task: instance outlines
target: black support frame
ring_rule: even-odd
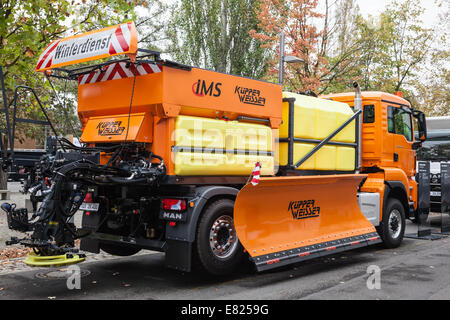
[[[0,158],[2,161],[2,165],[0,168],[6,170],[6,168],[10,166],[11,162],[10,162],[8,149],[3,143],[3,134],[8,135],[9,145],[10,150],[13,146],[14,140],[13,136],[11,133],[11,126],[10,122],[9,113],[6,90],[4,82],[4,76],[2,67],[0,65],[0,83],[3,101],[3,108],[0,108],[0,113],[5,113],[6,130],[0,127]]]
[[[13,121],[11,133],[14,138],[15,134],[16,128],[16,123],[28,123],[40,125],[49,125],[55,136],[55,137],[59,137],[49,117],[37,94],[33,88],[26,86],[20,85],[16,86],[14,94],[13,111]],[[21,118],[17,118],[17,99],[19,95],[19,90],[27,91],[31,92],[34,96],[38,104],[46,119],[46,121]],[[15,159],[14,148],[14,141],[12,141],[11,146],[11,159],[14,164]],[[61,143],[61,148],[65,151],[64,147]]]

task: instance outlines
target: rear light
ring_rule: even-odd
[[[92,203],[93,201],[92,193],[90,192],[88,192],[85,197],[84,202],[87,203]]]
[[[186,209],[186,202],[185,200],[177,199],[162,199],[162,206],[164,210],[179,211],[185,211]]]
[[[84,200],[85,203],[92,203],[93,201],[92,193],[91,192],[87,192]],[[88,216],[90,216],[90,212],[89,211],[85,211],[85,215]]]

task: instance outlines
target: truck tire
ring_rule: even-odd
[[[223,276],[232,273],[242,262],[245,255],[242,246],[237,237],[234,226],[233,219],[233,215],[234,201],[229,199],[222,199],[214,202],[209,205],[204,212],[198,225],[196,237],[196,253],[202,267],[211,274]]]
[[[131,246],[120,245],[107,243],[100,243],[100,249],[101,249],[107,253],[112,255],[119,256],[130,256],[135,254],[139,252],[141,249],[137,247]]]
[[[403,239],[406,224],[404,208],[402,204],[399,200],[394,198],[390,198],[387,202],[383,215],[382,221],[377,228],[377,230],[386,248],[394,248],[398,247],[401,243]]]

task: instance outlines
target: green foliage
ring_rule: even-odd
[[[330,50],[328,58],[331,66],[336,65],[339,61],[343,60],[349,63],[341,63],[341,71],[331,82],[322,81],[321,88],[325,93],[338,92],[352,90],[351,85],[352,81],[358,81],[363,90],[385,91],[391,93],[402,91],[404,96],[410,100],[414,107],[424,111],[428,115],[449,115],[449,76],[448,63],[449,59],[448,40],[448,30],[438,31],[434,29],[424,27],[421,19],[424,9],[419,0],[407,1],[393,1],[380,15],[363,18],[359,13],[353,0],[342,0],[338,5],[338,14],[346,12],[351,14],[346,18],[342,19],[335,30],[334,39],[337,40],[333,47],[338,50]],[[442,16],[442,25],[446,23],[448,16],[448,12]],[[354,10],[349,10],[353,6]]]
[[[191,65],[228,73],[256,78],[259,78],[266,72],[267,51],[259,46],[259,43],[252,38],[249,33],[251,29],[258,29],[258,22],[255,11],[258,7],[258,0],[179,0],[180,4],[172,9],[172,16],[167,33],[170,40],[169,51],[177,61]]]
[[[141,6],[136,14],[135,22],[136,24],[138,35],[139,48],[144,48],[162,52],[163,52],[165,40],[166,18],[169,13],[169,5],[165,4],[163,0],[153,0],[150,4],[146,4]]]
[[[57,91],[66,96],[64,107],[60,105],[44,76],[35,72],[35,68],[37,59],[46,46],[56,39],[92,29],[111,25],[134,19],[135,15],[133,9],[135,5],[142,4],[142,1],[132,1],[118,0],[114,1],[100,0],[83,0],[79,1],[57,0],[53,1],[41,0],[26,1],[12,0],[0,1],[0,64],[3,68],[9,107],[12,103],[14,88],[18,85],[25,85],[35,88],[39,97],[44,104],[59,134],[79,134],[79,122],[75,113],[76,101],[76,85],[65,83],[65,81],[54,80]],[[18,101],[20,117],[39,119],[44,119],[36,101],[32,96],[24,94],[20,96]],[[43,127],[20,125],[18,136],[43,138],[38,136],[43,134]]]
[[[417,106],[429,115],[449,115],[449,109],[448,32],[444,26],[439,39],[435,31],[424,27],[420,20],[423,10],[420,1],[395,0],[378,16],[363,18],[359,13],[355,0],[325,1],[326,11],[314,13],[314,27],[309,19],[305,24],[299,15],[300,24],[288,24],[288,15],[295,11],[290,10],[280,16],[280,25],[268,19],[272,11],[284,12],[294,1],[274,0],[275,8],[261,6],[262,0],[179,0],[171,7],[161,0],[149,1],[109,0],[35,0],[31,1],[3,0],[0,4],[0,64],[4,69],[9,106],[12,102],[14,88],[18,85],[27,85],[36,89],[58,131],[63,134],[79,134],[79,122],[75,112],[77,91],[76,84],[54,79],[56,89],[60,94],[63,107],[44,77],[34,71],[38,56],[51,41],[63,37],[127,21],[134,20],[138,26],[140,46],[156,50],[163,50],[167,48],[173,59],[183,63],[228,73],[273,81],[277,79],[276,60],[278,35],[282,26],[286,26],[287,39],[293,39],[292,48],[287,40],[287,54],[301,56],[307,63],[286,66],[286,86],[293,90],[307,88],[309,78],[314,78],[317,93],[340,92],[350,90],[352,81],[358,81],[363,90],[380,90],[393,93],[399,90]],[[21,95],[19,102],[21,107],[19,116],[44,119],[33,96]],[[24,135],[36,137],[42,135],[42,127],[21,125]],[[310,48],[303,41],[309,39],[300,33],[307,27],[313,27],[317,37],[309,42]],[[264,34],[262,29],[264,25],[269,26],[265,33],[268,38],[260,39],[255,35]],[[443,27],[448,19],[448,7],[441,19]],[[315,1],[295,1],[297,3],[315,3]]]

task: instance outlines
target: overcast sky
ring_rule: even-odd
[[[370,14],[375,15],[379,14],[392,0],[356,0],[362,14],[366,17]],[[425,26],[430,27],[435,26],[438,20],[437,18],[439,13],[442,8],[440,8],[436,5],[435,0],[421,0],[422,6],[427,9],[422,17]],[[449,6],[450,0],[445,0]]]
[[[392,0],[356,0],[362,14],[366,17],[370,14],[375,15],[379,14]],[[435,26],[439,12],[443,8],[439,8],[436,4],[436,0],[420,0],[422,6],[426,8],[426,11],[423,16],[423,21],[425,26],[430,27]],[[450,4],[450,0],[437,0],[446,3],[447,9]],[[177,2],[177,0],[166,0],[164,1],[171,4]],[[326,2],[323,0],[319,0],[319,6]]]

